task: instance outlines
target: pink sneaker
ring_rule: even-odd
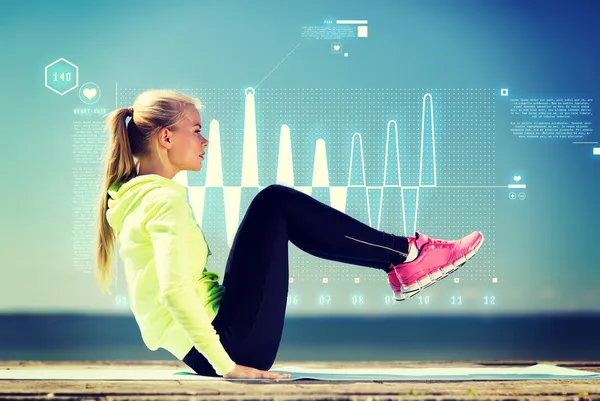
[[[423,289],[444,278],[456,270],[474,256],[484,242],[483,233],[476,231],[461,239],[448,241],[430,238],[424,234],[415,232],[416,239],[414,243],[419,251],[418,257],[413,261],[397,265],[388,275],[388,280],[398,302],[413,296]],[[392,277],[396,274],[396,280]]]
[[[396,301],[401,301],[406,299],[408,297],[402,293],[401,284],[398,277],[393,264],[390,264],[391,271],[388,274],[388,282],[393,291],[394,297]],[[408,237],[409,244],[414,244],[416,237]]]
[[[396,301],[402,301],[407,299],[407,295],[402,293],[401,284],[399,279],[395,270],[395,266],[392,264],[390,264],[391,271],[388,274],[388,282],[393,291],[394,297]],[[416,239],[415,237],[408,237],[409,244],[414,244]]]
[[[395,268],[388,273],[388,282],[393,291],[394,297],[396,301],[402,301],[406,299],[407,297],[406,295],[402,293],[401,286],[401,284],[396,273]],[[394,267],[393,265],[390,265],[390,267]]]

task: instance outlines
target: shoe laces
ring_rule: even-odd
[[[448,242],[444,240],[438,239],[431,239],[430,237],[429,242],[431,244],[431,248],[435,248],[435,245],[446,245]]]

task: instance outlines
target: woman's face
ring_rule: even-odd
[[[205,156],[205,149],[208,145],[208,140],[201,135],[201,119],[198,110],[194,107],[189,106],[186,117],[178,125],[177,131],[174,131],[172,138],[173,141],[170,158],[172,162],[178,170],[186,170],[199,171],[202,167]]]

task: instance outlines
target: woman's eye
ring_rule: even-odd
[[[202,132],[199,130],[194,131],[197,133],[198,133]]]

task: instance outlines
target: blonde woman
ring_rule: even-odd
[[[109,143],[98,221],[96,280],[103,291],[110,293],[111,257],[115,240],[119,242],[119,256],[123,260],[131,308],[145,344],[150,350],[164,348],[200,375],[233,378],[286,378],[290,376],[269,371],[275,361],[283,328],[288,290],[288,241],[310,254],[320,258],[378,269],[384,272],[397,300],[404,300],[446,276],[470,259],[483,243],[483,235],[477,231],[455,242],[433,239],[417,231],[414,237],[404,237],[376,230],[302,192],[280,185],[270,185],[259,192],[251,202],[236,234],[224,271],[223,284],[219,284],[219,276],[205,268],[210,252],[202,231],[193,218],[185,188],[171,179],[183,170],[200,171],[204,162],[209,141],[203,136],[200,112],[202,106],[198,100],[178,92],[169,90],[149,90],[139,95],[131,107],[116,109],[106,118]]]

